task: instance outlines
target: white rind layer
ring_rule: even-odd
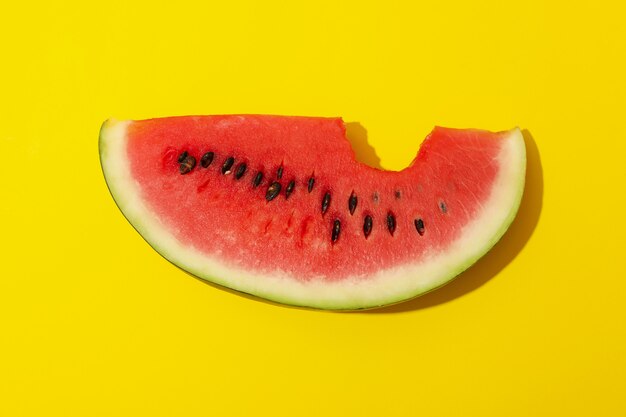
[[[488,200],[484,202],[481,212],[465,228],[458,239],[442,252],[423,257],[417,262],[379,271],[368,279],[361,277],[334,282],[318,280],[303,282],[288,276],[259,274],[254,271],[234,268],[224,264],[217,258],[209,256],[178,241],[163,225],[155,213],[148,209],[143,201],[140,187],[132,177],[126,151],[126,131],[129,121],[108,121],[103,124],[100,134],[100,151],[101,163],[107,184],[117,204],[127,219],[151,246],[172,263],[205,280],[239,291],[282,303],[324,309],[356,309],[371,308],[398,302],[415,297],[445,284],[470,266],[488,251],[502,236],[516,215],[521,200],[525,181],[526,157],[524,140],[518,127],[508,132],[498,157],[500,170]]]

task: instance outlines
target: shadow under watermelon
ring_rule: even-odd
[[[346,135],[354,151],[356,160],[374,168],[382,169],[380,159],[376,153],[374,148],[368,143],[367,130],[358,122],[348,122],[345,124],[346,130]]]
[[[449,283],[427,294],[405,302],[377,309],[359,311],[361,313],[376,314],[399,313],[431,307],[454,300],[479,288],[497,275],[519,254],[531,237],[538,223],[542,209],[543,193],[543,174],[539,151],[535,142],[529,131],[525,129],[522,132],[524,138],[527,154],[527,168],[524,194],[516,217],[509,229],[494,247],[471,267]]]

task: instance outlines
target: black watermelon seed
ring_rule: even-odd
[[[255,188],[259,186],[263,178],[263,173],[259,171],[255,176],[252,182],[253,188]]]
[[[331,236],[331,240],[333,244],[338,240],[340,232],[341,225],[340,220],[336,219],[335,219],[333,223],[333,226]]]
[[[441,212],[445,214],[447,211],[447,207],[444,201],[440,201],[439,203],[439,207],[441,211]]]
[[[282,178],[283,172],[284,169],[282,165],[278,168],[277,173],[277,178],[280,179]]]
[[[179,173],[183,175],[189,173],[195,167],[196,163],[196,159],[192,156],[188,155],[179,166]]]
[[[293,180],[288,183],[285,193],[287,199],[293,191],[295,186],[295,181]]]
[[[315,180],[313,177],[310,177],[308,181],[308,191],[310,194],[314,186]]]
[[[401,199],[401,194],[400,190],[396,190],[395,193],[395,198],[397,199]]]
[[[366,239],[370,234],[372,230],[373,222],[372,218],[370,215],[366,215],[364,220],[363,229],[364,235]]]
[[[331,198],[331,196],[329,192],[326,192],[323,198],[321,206],[321,210],[322,214],[325,214],[330,204]]]
[[[228,157],[224,162],[221,171],[223,175],[227,175],[231,173],[231,169],[234,163],[234,157],[230,156],[232,157]]]
[[[268,202],[271,201],[279,195],[281,188],[281,184],[277,182],[273,182],[268,188],[267,192],[265,197]]]
[[[357,205],[357,197],[353,192],[350,197],[348,202],[348,206],[350,214],[353,215],[356,209]]]
[[[211,164],[214,158],[214,152],[206,152],[201,158],[201,159],[200,163],[203,168],[208,168]]]
[[[414,220],[415,227],[420,236],[422,236],[423,235],[425,231],[424,224],[423,220],[421,218]]]
[[[187,157],[188,156],[188,152],[187,151],[183,151],[179,156],[177,161],[179,162],[177,163],[183,163]]]
[[[247,167],[248,166],[244,163],[240,163],[236,169],[235,173],[235,177],[237,180],[241,179],[244,174],[245,174]]]
[[[396,220],[394,215],[390,212],[388,212],[386,220],[387,220],[387,227],[391,235],[393,236],[394,233],[396,228]]]

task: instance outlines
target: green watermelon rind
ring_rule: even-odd
[[[525,184],[526,156],[523,136],[517,127],[506,133],[500,157],[500,173],[491,197],[485,205],[485,214],[467,226],[469,231],[449,246],[458,251],[455,245],[460,245],[465,252],[459,259],[446,259],[446,252],[432,254],[436,259],[398,267],[379,272],[375,277],[357,277],[345,280],[338,284],[319,280],[313,280],[304,284],[286,274],[267,276],[227,265],[179,242],[170,234],[153,212],[146,207],[141,197],[141,190],[130,174],[129,162],[125,152],[126,128],[132,122],[107,120],[100,129],[99,146],[101,165],[107,185],[117,205],[129,222],[146,241],[151,246],[168,261],[182,269],[206,281],[233,290],[283,304],[321,309],[342,310],[356,310],[380,307],[405,301],[427,293],[448,283],[486,254],[502,237],[514,219],[520,206]],[[426,270],[435,266],[434,270],[423,278],[417,274],[417,269]]]

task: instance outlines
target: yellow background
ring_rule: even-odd
[[[626,182],[626,12],[617,2],[510,2],[494,1],[382,2],[375,6],[357,2],[147,2],[110,1],[92,5],[42,4],[14,1],[0,12],[0,248],[0,416],[23,416],[611,416],[626,415],[626,271],[624,266]],[[124,219],[109,195],[100,170],[97,144],[99,125],[108,117],[140,119],[157,116],[218,113],[260,113],[339,116],[352,123],[350,133],[360,159],[395,170],[407,165],[433,125],[503,129],[523,127],[529,154],[527,191],[517,220],[494,250],[450,286],[408,303],[369,313],[337,314],[286,308],[241,297],[206,285],[172,266],[149,247]]]

